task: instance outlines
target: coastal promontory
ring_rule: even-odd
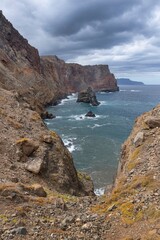
[[[142,85],[143,87],[144,83],[139,81],[134,81],[127,78],[118,78],[117,81],[118,85]]]
[[[160,240],[160,188],[160,163],[160,109],[159,105],[149,112],[136,119],[132,132],[123,145],[117,175],[113,185],[109,192],[99,198],[94,195],[92,180],[87,174],[79,172],[75,169],[72,156],[65,146],[60,137],[53,131],[48,130],[42,118],[46,115],[45,106],[51,104],[73,92],[82,91],[90,87],[95,91],[118,91],[117,82],[107,65],[83,66],[71,63],[66,63],[55,56],[39,56],[38,50],[31,46],[18,32],[4,16],[0,11],[0,162],[1,166],[0,171],[0,239],[5,240],[11,239],[42,240],[46,239],[65,240],[83,239],[88,240],[92,239],[99,240]]]

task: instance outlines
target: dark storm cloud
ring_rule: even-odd
[[[6,16],[23,35],[28,39],[30,43],[38,48],[41,54],[55,54],[68,61],[77,61],[83,64],[88,64],[109,63],[113,69],[120,73],[125,69],[127,71],[153,71],[159,71],[157,67],[157,58],[160,53],[160,45],[159,41],[160,35],[160,29],[159,25],[160,19],[160,2],[156,0],[88,0],[83,1],[67,0],[17,0],[13,1],[7,0],[0,0],[0,7]]]
[[[60,12],[62,11],[59,8],[59,18],[55,20],[55,16],[52,16],[50,20],[47,24],[46,26],[49,31],[55,35],[66,36],[78,33],[79,31],[87,26],[90,26],[96,29],[99,27],[103,30],[103,28],[105,29],[107,25],[107,22],[110,22],[116,18],[118,19],[118,17],[122,16],[128,8],[131,9],[135,4],[139,2],[138,0],[130,1],[123,0],[115,1],[103,1],[105,0],[95,1],[91,0],[86,2],[82,2],[68,1],[71,5],[71,7],[65,11]],[[116,7],[117,3],[118,1],[118,7],[117,5]],[[53,24],[54,22],[54,26],[53,28]],[[102,28],[102,24],[104,24],[103,26]]]

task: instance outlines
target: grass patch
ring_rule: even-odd
[[[135,168],[140,164],[140,160],[137,159],[135,160],[128,161],[130,162],[127,164],[127,168],[129,172],[130,171]]]
[[[59,137],[56,132],[52,131],[50,131],[51,137],[54,139],[59,139]]]
[[[150,174],[142,176],[135,176],[133,179],[131,186],[131,188],[135,189],[140,188],[144,188],[146,187],[150,189],[155,189],[153,188],[158,187],[159,183],[160,182],[158,182],[153,178],[153,174],[151,172]]]
[[[130,160],[132,160],[132,161],[136,159],[139,155],[141,147],[142,146],[137,147],[130,155]]]
[[[30,141],[30,139],[28,138],[20,138],[22,139],[18,139],[16,142],[17,144],[24,143]]]
[[[121,204],[118,209],[120,210],[121,216],[122,221],[128,225],[130,225],[134,223],[135,222],[142,220],[143,216],[144,216],[143,211],[139,209],[140,210],[136,210],[137,208],[137,206],[135,210],[135,205],[133,203],[129,202],[124,202],[126,203]]]
[[[88,174],[81,172],[78,171],[77,174],[80,181],[86,180],[89,181],[91,180],[91,178]]]
[[[0,216],[0,222],[1,220],[3,224],[7,222],[8,222],[8,217],[6,215],[2,214]]]
[[[145,214],[149,220],[155,220],[160,218],[160,209],[155,208],[157,207],[151,206],[145,211]]]

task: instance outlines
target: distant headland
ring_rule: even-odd
[[[117,84],[120,85],[144,85],[144,83],[143,82],[135,81],[131,80],[127,78],[118,78],[117,80]]]

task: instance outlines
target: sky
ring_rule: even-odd
[[[27,38],[30,44],[36,47],[39,51],[40,55],[56,55],[67,62],[75,62],[84,65],[108,64],[111,72],[118,78],[129,78],[138,81],[142,81],[146,84],[160,84],[160,1],[156,0],[82,0],[84,1],[73,0],[0,0],[0,8],[5,16],[22,35]]]

